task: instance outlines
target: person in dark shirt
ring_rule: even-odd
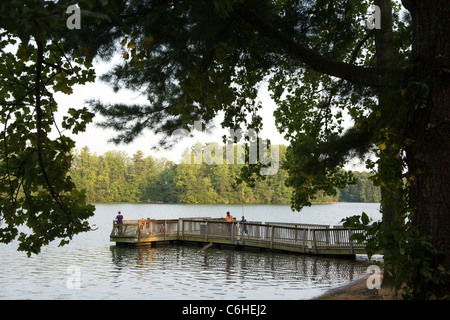
[[[242,229],[243,227],[242,232],[245,232],[245,234],[248,234],[247,226],[244,224],[248,222],[247,221],[243,215],[242,218],[240,222],[239,223],[239,224]]]
[[[117,217],[116,215],[116,219],[118,224],[122,224],[123,222],[123,216],[119,210]]]
[[[117,231],[119,235],[122,235],[123,233],[123,216],[119,210],[117,217],[116,215],[116,222],[118,225]]]

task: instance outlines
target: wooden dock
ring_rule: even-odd
[[[278,250],[290,252],[321,255],[346,255],[365,254],[365,244],[350,240],[351,235],[355,233],[362,233],[362,230],[346,228],[339,226],[288,223],[268,222],[264,223],[258,222],[249,222],[242,224],[236,221],[232,222],[226,222],[222,219],[204,218],[179,218],[181,219],[163,220],[142,219],[138,220],[124,220],[122,224],[113,223],[113,229],[110,236],[110,240],[118,245],[149,245],[166,242],[196,242],[200,244],[212,243],[218,245],[229,245],[239,247],[250,247],[254,248]]]

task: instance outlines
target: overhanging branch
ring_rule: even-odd
[[[310,67],[317,72],[343,79],[355,84],[373,87],[378,87],[382,86],[381,78],[384,71],[376,68],[370,68],[358,66],[348,63],[337,61],[327,58],[313,50],[306,47],[294,41],[279,30],[275,28],[265,21],[257,16],[254,12],[243,6],[239,6],[235,11],[238,16],[244,21],[255,28],[260,33],[278,43],[287,53]]]

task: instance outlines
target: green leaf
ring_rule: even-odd
[[[363,225],[368,225],[370,221],[369,217],[368,216],[364,211],[361,216],[361,220]]]

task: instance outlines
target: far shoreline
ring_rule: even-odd
[[[94,202],[88,203],[92,205],[101,204],[116,204],[114,205],[121,204],[151,204],[174,205],[204,205],[219,206],[223,205],[238,206],[265,205],[272,206],[291,206],[291,203],[193,203],[171,202],[159,202],[157,201],[153,202],[147,201],[125,202],[117,201],[119,202],[115,202]],[[312,206],[319,205],[342,204],[362,203],[373,204],[379,204],[379,202],[359,202],[339,201],[334,202],[317,202],[311,203]]]

